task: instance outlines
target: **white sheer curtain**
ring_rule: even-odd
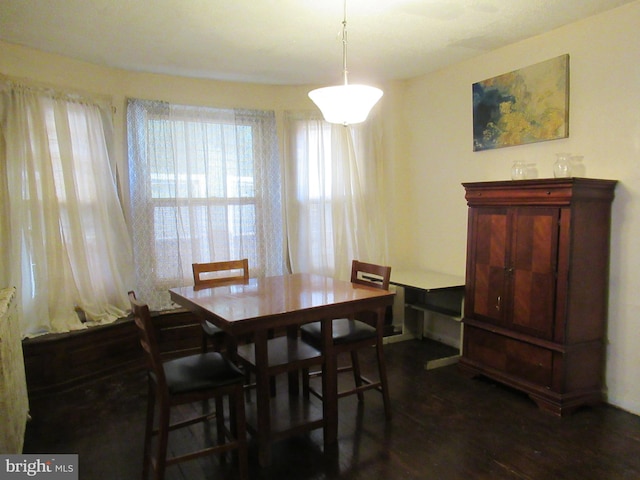
[[[275,119],[274,112],[223,109],[168,104],[161,102],[130,99],[128,105],[127,119],[129,140],[130,193],[135,264],[137,277],[136,288],[152,309],[161,310],[176,307],[170,301],[168,289],[175,286],[193,284],[191,263],[248,258],[251,276],[283,274],[284,264],[281,180]]]
[[[384,207],[380,128],[378,119],[374,115],[365,123],[347,127],[327,123],[314,113],[285,113],[285,149],[286,217],[291,268],[293,272],[312,272],[349,279],[352,259],[385,264],[387,255],[386,233],[383,218]]]
[[[132,285],[131,244],[118,197],[106,140],[111,129],[109,106],[94,100],[37,87],[23,85],[4,79],[0,81],[0,119],[3,136],[0,152],[4,187],[2,191],[3,215],[2,234],[2,283],[17,286],[18,303],[21,313],[23,334],[29,336],[50,332],[62,332],[83,328],[92,323],[107,323],[125,315],[128,304],[127,291]]]

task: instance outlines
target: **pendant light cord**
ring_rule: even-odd
[[[342,26],[343,60],[343,84],[315,89],[307,94],[322,112],[325,121],[335,124],[348,125],[360,123],[365,121],[371,109],[383,95],[382,89],[365,85],[348,85],[347,54],[347,0],[344,0],[344,6]]]
[[[344,0],[343,18],[342,27],[342,33],[343,55],[343,75],[344,85],[348,84],[347,56],[347,2],[348,1]]]

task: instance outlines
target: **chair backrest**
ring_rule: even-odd
[[[194,281],[194,285],[198,287],[224,285],[243,283],[247,283],[249,279],[249,274],[248,259],[237,260],[205,263],[192,263]],[[205,278],[202,274],[214,274]]]
[[[351,282],[353,283],[365,285],[386,290],[388,290],[390,281],[391,267],[387,266],[382,266],[374,264],[352,260]]]
[[[140,339],[140,343],[143,349],[149,370],[155,374],[156,380],[159,386],[166,385],[165,375],[152,321],[149,310],[148,305],[137,300],[134,292],[129,290],[128,295],[134,319],[134,322],[137,327]]]

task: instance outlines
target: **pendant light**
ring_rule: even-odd
[[[335,86],[321,88],[310,91],[308,95],[321,111],[324,118],[327,122],[345,125],[360,123],[365,121],[371,109],[383,95],[382,90],[367,85],[348,84],[347,57],[346,0],[344,0],[344,15],[342,25],[343,63],[343,84]]]

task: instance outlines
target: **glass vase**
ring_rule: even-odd
[[[511,176],[512,180],[521,180],[526,178],[527,169],[527,165],[523,162],[519,161],[515,161],[512,166],[511,171]]]
[[[583,160],[584,156],[580,155],[570,157],[571,172],[572,176],[577,177],[586,177],[586,169]]]
[[[557,159],[553,167],[554,177],[557,178],[565,178],[571,176],[571,162],[570,164],[571,154],[569,153],[557,153],[556,155]]]

